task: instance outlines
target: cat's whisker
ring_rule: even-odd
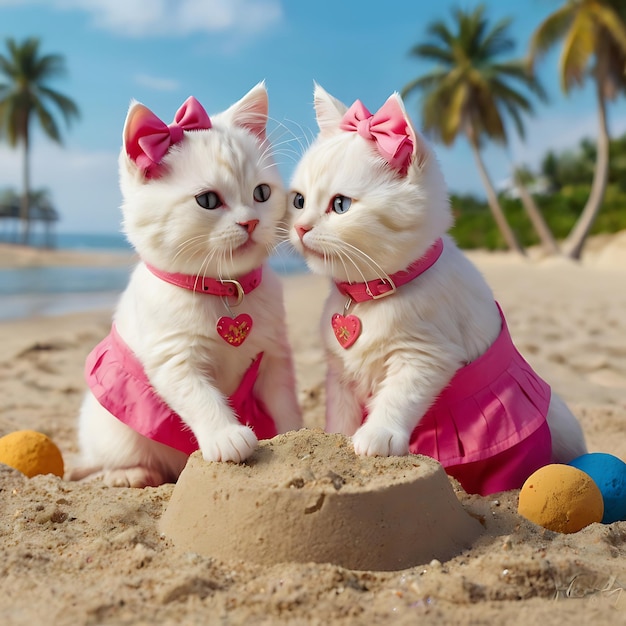
[[[342,242],[343,245],[347,247],[353,252],[359,255],[362,260],[375,272],[378,278],[386,282],[391,282],[389,274],[372,258],[357,247],[346,242]],[[363,274],[355,262],[355,267],[362,277]]]
[[[297,258],[300,257],[299,253],[294,247],[289,240],[286,239],[279,242],[274,247],[274,253],[279,251],[286,256]]]
[[[275,146],[267,144],[263,151],[259,156],[257,160],[259,167],[266,168],[274,164],[275,160],[276,151]]]
[[[182,253],[186,252],[188,247],[198,239],[198,235],[182,242],[177,246],[176,251],[174,258],[176,258],[182,254]]]
[[[303,144],[301,137],[297,135],[284,123],[280,121],[275,118],[267,118],[270,119],[282,129],[293,136],[293,138],[298,144],[301,150],[300,154],[297,154],[299,158],[304,153],[310,144],[310,141],[305,144]],[[291,120],[284,120],[295,125],[302,133],[306,135],[302,126],[298,123]],[[309,131],[310,134],[313,135],[312,131]]]
[[[349,273],[344,260],[344,255],[347,259],[354,267],[359,274],[362,280],[362,282],[366,282],[366,279],[361,269],[354,259],[350,255],[349,253],[343,250],[337,250],[337,255],[341,261],[346,275],[350,274]]]
[[[302,147],[297,136],[287,127],[273,118],[269,118],[278,125],[267,134],[267,143],[263,152],[259,157],[258,162],[260,166],[264,165],[264,161],[271,157],[269,160],[273,165],[276,161],[276,158],[279,154],[290,158],[295,162],[298,160],[302,153],[294,149],[288,150],[282,147],[297,142]],[[279,135],[278,140],[274,140],[274,134],[280,130],[282,135]],[[282,139],[285,131],[290,134],[291,138]]]
[[[223,266],[225,262],[226,254],[227,254],[226,250],[220,249],[219,254],[217,258],[217,277],[220,281],[224,280]]]
[[[288,127],[282,122],[276,118],[268,116],[269,121],[273,122],[273,128],[268,128],[266,132],[268,140],[274,142],[274,138],[276,133],[280,133],[277,138],[280,139],[286,134],[291,136],[291,140],[298,141],[297,135]]]
[[[334,242],[321,242],[320,247],[324,262],[330,266],[330,275],[334,276],[335,272],[334,270],[335,266],[335,259],[339,260],[343,266],[344,269],[347,273],[347,268],[343,259],[343,255],[340,249],[338,249]]]
[[[295,121],[290,119],[286,119],[285,121],[295,125],[301,132],[305,140],[304,144],[299,136],[297,140],[302,150],[302,155],[308,149],[314,140],[316,136],[317,132],[309,128],[307,129],[299,123]]]
[[[334,259],[340,260],[345,273],[348,277],[350,273],[345,261],[348,261],[354,268],[363,282],[367,282],[368,278],[364,275],[366,270],[373,272],[380,280],[388,283],[392,281],[389,276],[377,262],[357,247],[346,242],[338,241],[327,241],[321,246],[325,264],[330,265],[330,273],[334,276]]]
[[[190,257],[196,250],[200,251],[204,247],[206,240],[205,235],[197,235],[186,240],[179,245],[173,259],[178,259],[183,253],[191,252]]]
[[[282,226],[279,222],[275,227],[275,231],[280,240],[289,240],[290,230],[290,229],[286,224]]]
[[[274,164],[279,165],[284,165],[285,163],[284,159],[288,160],[291,163],[297,163],[300,157],[297,152],[291,150],[283,149],[277,151],[273,154],[274,160],[270,163],[266,165],[259,165],[260,169],[266,169]]]
[[[200,271],[198,274],[198,280],[200,276],[206,279],[207,275],[208,268],[212,261],[218,251],[215,249],[211,249],[205,256],[200,266]]]
[[[281,146],[288,146],[288,145],[293,143],[295,139],[290,139],[278,142],[275,142],[269,147],[264,152],[259,159],[263,160],[262,159],[266,154],[269,151],[277,152],[279,148],[282,149]]]

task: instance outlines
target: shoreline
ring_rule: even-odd
[[[102,267],[130,265],[138,260],[136,255],[133,251],[119,250],[97,250],[49,249],[32,247],[19,244],[0,243],[0,270],[29,267],[33,268],[40,267],[58,267],[69,266]]]

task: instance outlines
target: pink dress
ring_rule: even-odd
[[[546,418],[550,404],[551,392],[549,385],[538,376],[514,346],[503,314],[499,308],[502,321],[500,334],[486,352],[474,361],[458,370],[413,431],[410,441],[410,452],[436,458],[451,476],[456,478],[467,492],[484,495],[501,491],[520,488],[528,476],[541,467],[551,463],[551,437]]]
[[[85,374],[87,382],[92,392],[101,405],[121,421],[145,437],[174,448],[189,455],[199,447],[194,435],[177,414],[164,402],[151,385],[140,362],[113,326],[109,335],[95,347],[86,359]],[[240,422],[251,427],[259,439],[269,439],[277,434],[275,422],[253,392],[263,354],[259,353],[244,375],[239,387],[229,399],[231,405]]]

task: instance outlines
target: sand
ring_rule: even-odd
[[[357,570],[321,562],[257,564],[243,551],[232,559],[201,555],[181,548],[160,532],[160,522],[174,491],[173,484],[144,490],[108,488],[99,483],[72,483],[49,475],[29,479],[0,464],[0,624],[388,624],[517,624],[626,623],[626,522],[593,525],[568,536],[539,528],[517,514],[517,490],[485,497],[467,495],[452,480],[450,484],[464,510],[482,526],[479,536],[457,554],[400,570]],[[626,233],[594,240],[581,264],[533,255],[527,261],[508,254],[476,252],[470,254],[494,289],[519,349],[565,400],[581,420],[590,450],[610,453],[626,460]],[[82,370],[87,353],[109,329],[110,311],[0,322],[0,436],[25,427],[45,432],[59,445],[69,466],[77,451],[76,417],[84,389]],[[323,357],[315,331],[326,288],[325,280],[310,275],[284,278],[290,335],[295,350],[299,392],[307,429],[321,428],[324,414]],[[14,251],[8,264],[30,263]],[[82,263],[81,256],[62,256],[65,262]],[[317,432],[322,448],[333,439]],[[55,263],[55,253],[47,253],[45,263]],[[237,538],[236,521],[230,531]],[[368,479],[367,461],[362,475]]]

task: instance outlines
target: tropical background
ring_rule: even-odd
[[[510,249],[524,256],[528,246],[540,245],[546,253],[580,259],[589,234],[626,229],[626,134],[611,134],[608,109],[622,105],[626,89],[626,3],[622,0],[565,0],[538,2],[541,16],[525,38],[520,39],[515,17],[503,15],[503,3],[487,2],[440,3],[439,9],[430,7],[411,27],[415,34],[413,44],[406,46],[394,72],[394,88],[401,92],[416,123],[442,153],[463,144],[469,151],[463,168],[478,182],[470,191],[458,187],[456,177],[448,181],[456,222],[453,235],[464,248]],[[36,150],[45,150],[45,142],[63,144],[67,137],[78,133],[96,112],[78,102],[73,93],[71,68],[78,60],[54,49],[37,31],[37,20],[33,17],[33,34],[16,36],[8,31],[0,42],[0,143],[20,165],[11,181],[0,176],[0,239],[14,243],[49,246],[70,245],[81,238],[59,235],[54,227],[63,223],[64,209],[52,189],[35,184]],[[555,84],[561,95],[573,100],[584,93],[596,119],[593,132],[563,147],[546,150],[531,162],[519,162],[509,147],[526,139],[526,129],[536,123],[536,111],[550,105]],[[283,10],[285,19],[292,18],[285,3],[263,0],[256,2],[208,2],[216,20],[225,13],[239,25],[253,8],[266,20],[271,11]],[[484,156],[494,145],[500,147],[508,176],[496,178]],[[313,55],[340,42],[327,18],[327,31],[318,33],[318,48],[307,49]],[[290,130],[293,143],[309,141],[314,130],[295,120]],[[0,1],[0,15],[19,5],[32,10],[33,1]],[[345,21],[345,51],[338,47],[337,60],[349,56],[351,24]],[[94,230],[91,241],[112,242],[111,233]],[[367,102],[369,86],[352,95]],[[380,23],[404,21],[399,11]],[[117,68],[121,76],[129,69],[124,65]],[[318,14],[329,10],[322,1]],[[230,3],[230,13],[218,12]],[[86,212],[93,198],[85,198]],[[234,54],[222,48],[222,57]],[[227,98],[232,101],[243,94],[237,93]]]

